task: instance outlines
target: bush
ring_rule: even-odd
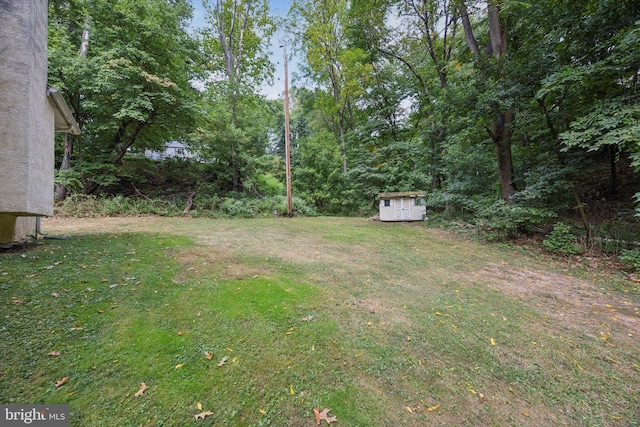
[[[561,222],[557,222],[554,226],[552,233],[543,241],[543,246],[549,251],[565,255],[576,255],[583,252],[583,247],[576,242],[576,237],[569,226]]]
[[[623,249],[618,259],[624,263],[626,267],[631,268],[636,271],[640,271],[640,249],[631,249],[629,250]]]
[[[551,210],[507,203],[501,200],[490,204],[478,203],[478,207],[475,217],[475,222],[478,230],[496,238],[509,238],[536,225],[556,215]]]
[[[161,216],[176,216],[182,214],[185,199],[168,200],[118,196],[108,197],[86,196],[74,194],[56,205],[56,213],[63,216],[82,217],[154,215]],[[287,204],[286,197],[281,195],[262,198],[237,196],[236,197],[196,196],[191,215],[201,217],[228,217],[249,218],[261,216],[287,215]],[[300,198],[294,197],[292,201],[294,214],[298,216],[317,216],[316,210]]]
[[[148,215],[169,216],[181,214],[180,208],[175,203],[158,199],[150,199],[126,197],[120,195],[112,197],[107,197],[87,196],[74,194],[56,205],[56,213],[63,216],[84,217],[107,216],[125,216]]]

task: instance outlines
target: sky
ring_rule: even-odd
[[[275,72],[272,86],[266,84],[261,88],[260,92],[270,99],[277,99],[283,97],[284,89],[284,55],[283,48],[280,47],[283,39],[283,34],[277,32],[272,36],[271,45],[269,49],[271,53],[270,57],[271,61],[275,66]],[[192,0],[192,5],[194,9],[192,24],[193,28],[200,28],[206,26],[206,10],[202,4],[202,0]],[[285,17],[294,0],[269,0],[270,14]],[[292,78],[292,72],[295,70],[296,58],[291,56],[292,52],[288,52],[289,56],[289,83],[291,86]]]

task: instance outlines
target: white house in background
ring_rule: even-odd
[[[162,160],[171,158],[178,159],[178,158],[185,159],[197,159],[197,157],[194,153],[189,150],[188,146],[181,142],[177,141],[169,141],[165,143],[163,151],[153,150],[145,150],[145,157],[152,160]]]
[[[379,208],[379,217],[381,221],[421,221],[425,219],[426,213],[426,207],[424,202],[425,192],[411,191],[409,192],[402,192],[380,193],[379,196],[380,203]]]
[[[79,134],[80,130],[61,94],[56,90],[47,86],[47,30],[48,2],[44,0],[20,0],[10,1],[0,0],[0,147],[2,151],[0,155],[0,244],[4,246],[25,239],[36,232],[37,216],[53,216],[54,168],[54,131]]]

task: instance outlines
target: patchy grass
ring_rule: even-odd
[[[0,254],[0,327],[3,356],[0,362],[0,403],[69,403],[73,425],[166,426],[203,425],[314,425],[313,407],[330,408],[339,425],[640,425],[639,285],[595,271],[564,272],[561,265],[533,259],[511,248],[485,246],[415,224],[384,224],[344,218],[306,218],[258,220],[217,220],[147,217],[44,221],[49,234],[69,235],[70,240],[45,240],[28,252]],[[149,388],[141,397],[134,396],[143,381]],[[204,410],[213,412],[203,421],[193,417]],[[67,383],[56,388],[55,382],[69,376]]]

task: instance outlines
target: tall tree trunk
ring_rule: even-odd
[[[511,126],[515,115],[512,108],[510,108],[505,111],[498,113],[493,125],[492,138],[497,151],[498,167],[502,197],[506,202],[510,201],[511,197],[516,191],[514,180],[514,172],[512,156],[512,130]],[[502,0],[489,0],[487,9],[492,52],[493,56],[496,60],[500,60],[507,53],[506,30],[505,26],[500,22],[499,9]]]
[[[460,12],[460,16],[465,34],[465,38],[468,46],[473,54],[476,61],[479,61],[481,56],[479,47],[477,42],[474,36],[469,16],[468,10],[464,1],[465,0],[460,0],[459,3]]]
[[[514,112],[510,109],[505,112],[499,113],[493,125],[493,129],[488,131],[491,137],[497,152],[497,160],[502,199],[508,202],[516,191],[516,187],[513,178],[514,174],[511,145],[511,141],[512,131],[510,125],[514,119]]]
[[[64,141],[64,147],[63,156],[59,170],[67,170],[71,168],[71,156],[73,152],[73,136],[70,134],[65,134]],[[82,33],[82,39],[79,52],[79,57],[86,57],[89,45],[89,22],[85,21]],[[68,196],[68,189],[65,184],[56,184],[54,197],[56,201],[62,201]],[[72,102],[73,113],[76,120],[80,124],[79,115],[80,93],[75,93]]]
[[[617,190],[618,181],[617,176],[617,168],[618,146],[616,145],[612,144],[608,146],[608,152],[610,172],[609,187],[609,191],[611,194],[615,194]]]
[[[229,96],[232,112],[231,123],[234,130],[233,140],[230,147],[231,154],[232,184],[233,191],[241,191],[242,177],[240,166],[240,146],[236,136],[237,118],[237,108],[239,100],[239,85],[241,81],[242,66],[244,49],[244,37],[249,24],[252,1],[247,0],[243,6],[241,1],[234,0],[230,23],[226,23],[223,0],[216,0],[214,7],[218,36],[224,56],[226,77],[230,85],[230,92]],[[239,32],[237,40],[234,44],[234,34]]]
[[[71,165],[70,158],[73,151],[73,136],[67,133],[64,137],[64,146],[63,157],[59,169],[61,171],[70,169]],[[61,201],[67,198],[68,191],[67,186],[63,183],[59,183],[55,185],[55,195],[54,197],[56,201]]]
[[[497,164],[502,198],[508,202],[516,191],[512,153],[512,131],[511,126],[514,120],[515,114],[512,108],[497,112],[492,128],[487,130],[491,137],[497,152]],[[503,0],[487,0],[487,13],[489,26],[490,48],[490,53],[496,61],[503,60],[507,52],[506,27],[500,19],[500,7]],[[464,0],[460,0],[459,5],[461,18],[465,32],[467,43],[475,58],[479,63],[480,57],[480,51],[472,30],[466,6]],[[487,70],[480,70],[486,74]]]
[[[341,116],[339,122],[339,126],[340,142],[342,151],[343,163],[343,173],[347,174],[348,170],[347,153],[345,137],[345,128],[344,119],[341,111]]]

